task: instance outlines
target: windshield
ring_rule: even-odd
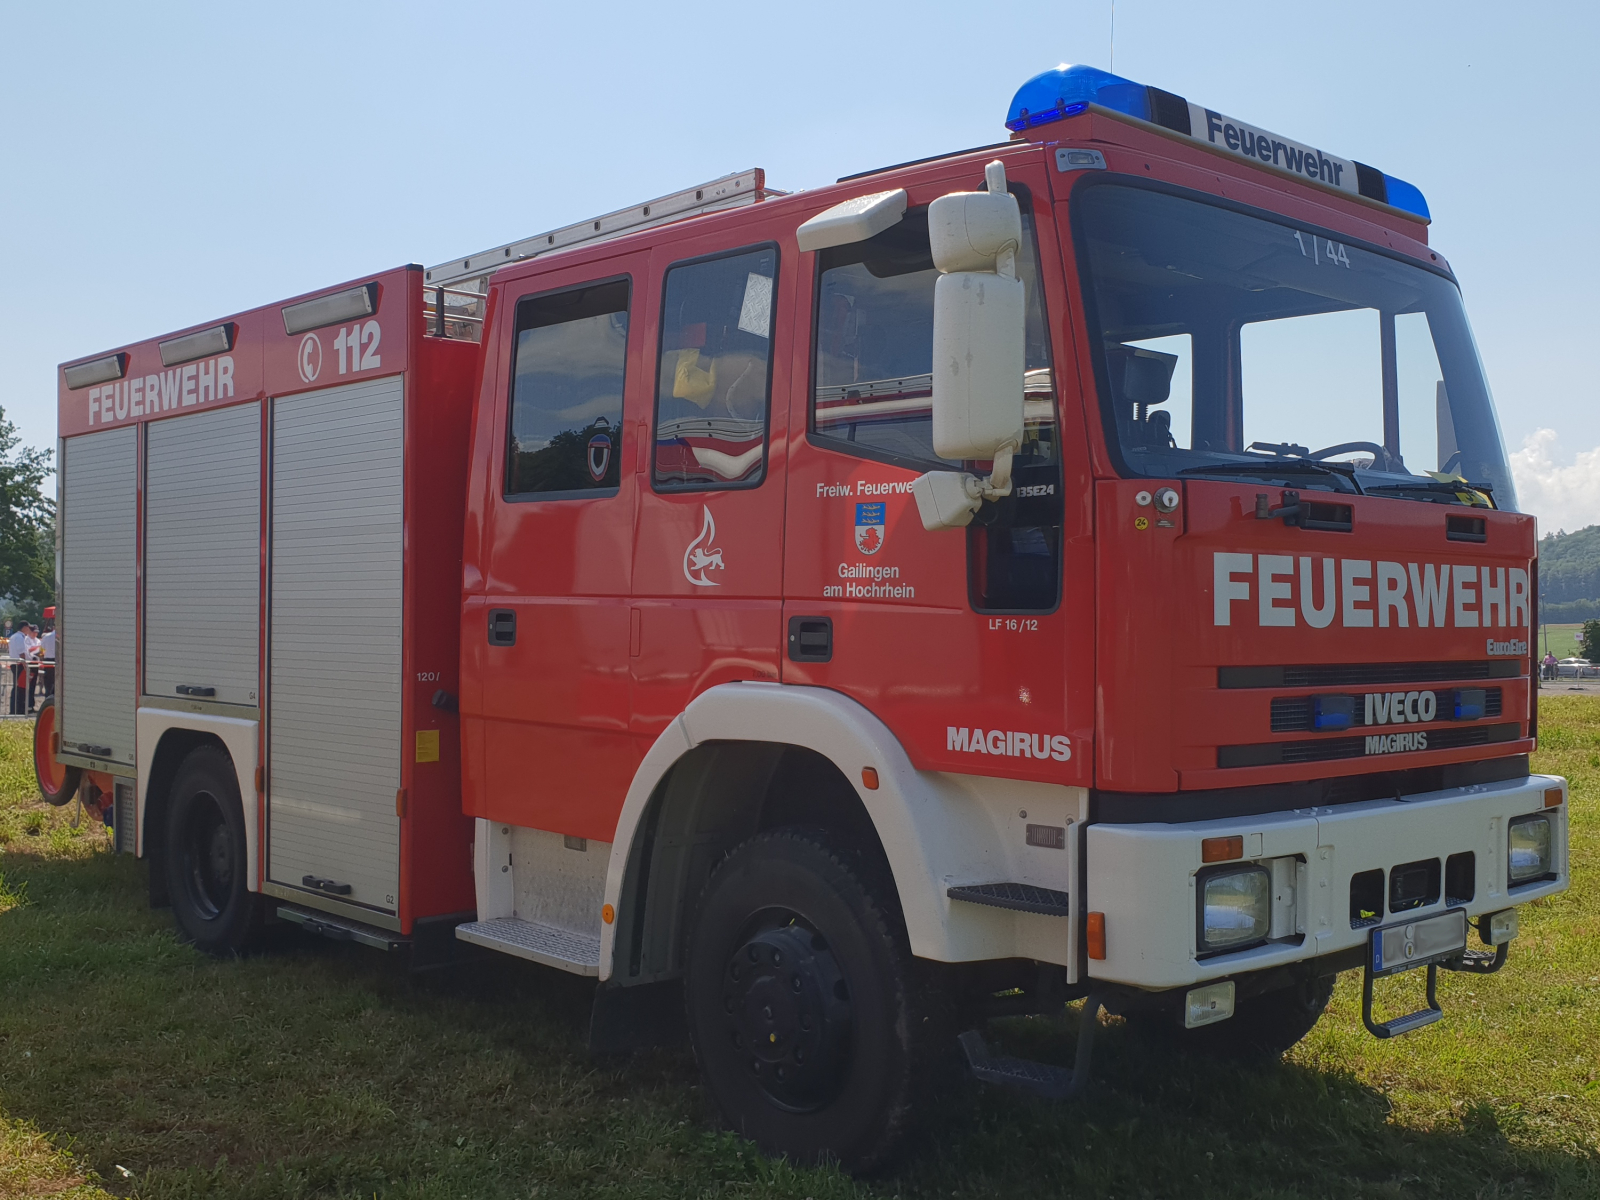
[[[1080,189],[1074,203],[1091,307],[1091,323],[1104,342],[1099,384],[1109,438],[1130,474],[1283,480],[1288,486],[1373,493],[1450,504],[1489,504],[1514,510],[1515,500],[1496,419],[1457,287],[1441,274],[1279,218],[1268,219],[1149,189],[1108,184]]]

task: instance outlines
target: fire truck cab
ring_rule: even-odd
[[[1029,80],[1011,105],[1008,141],[783,195],[757,170],[428,269],[403,268],[62,367],[61,669],[52,759],[116,825],[118,846],[152,859],[152,895],[202,949],[240,950],[269,917],[435,960],[465,942],[598,979],[592,1042],[629,1045],[686,1030],[728,1122],[772,1151],[869,1167],[891,1155],[914,1116],[923,1071],[956,1034],[977,1076],[1063,1097],[1082,1088],[1099,1007],[1147,1033],[1247,1053],[1281,1053],[1315,1024],[1340,970],[1363,971],[1365,1024],[1383,1038],[1438,1020],[1438,971],[1493,971],[1505,963],[1519,905],[1567,888],[1565,781],[1529,773],[1536,732],[1534,519],[1518,513],[1492,402],[1450,267],[1429,245],[1426,201],[1404,181],[1090,67],[1063,67]],[[991,1055],[977,1026],[1000,1012],[1051,1012],[1085,998],[1075,1073]],[[1376,1010],[1384,979],[1416,967],[1426,974],[1426,1004],[1387,1021]]]

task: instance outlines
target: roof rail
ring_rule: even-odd
[[[723,209],[742,206],[785,193],[765,188],[765,171],[755,168],[729,175],[640,204],[498,246],[426,269],[425,280],[428,288],[451,287],[480,292],[486,291],[488,275],[508,264],[587,243],[606,240],[652,226]]]

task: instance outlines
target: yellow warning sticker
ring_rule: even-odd
[[[436,762],[440,760],[440,732],[436,730],[418,730],[416,734],[415,763]]]
[[[1142,531],[1148,529],[1149,525],[1149,520],[1145,517],[1141,516],[1136,518],[1134,524],[1136,529]]]

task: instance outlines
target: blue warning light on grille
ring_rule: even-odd
[[[1090,66],[1064,64],[1028,79],[1013,97],[1005,126],[1016,134],[1076,116],[1092,106],[1156,125],[1225,154],[1244,158],[1292,176],[1381,203],[1428,221],[1431,217],[1426,200],[1416,186],[1371,167],[1290,140],[1193,103],[1182,97]]]

